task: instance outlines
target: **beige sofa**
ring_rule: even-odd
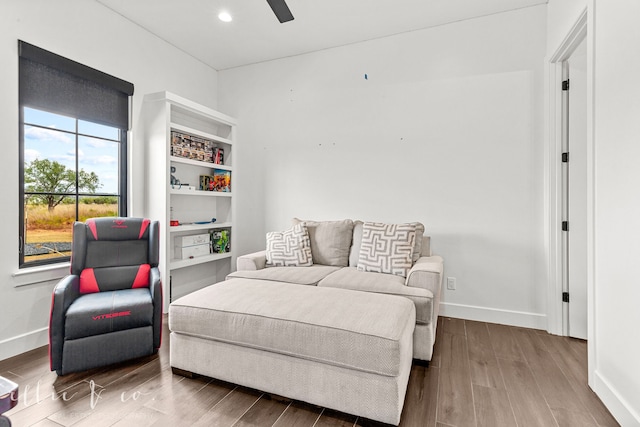
[[[312,286],[338,288],[402,296],[408,298],[416,305],[416,322],[413,338],[413,358],[429,362],[433,353],[441,292],[443,268],[443,259],[431,253],[429,237],[423,235],[424,227],[418,223],[412,265],[405,277],[400,275],[357,270],[362,248],[363,228],[364,224],[360,221],[345,220],[341,221],[303,221],[294,219],[294,224],[304,223],[308,230],[313,258],[313,265],[305,267],[269,266],[267,262],[267,250],[237,257],[237,271],[228,275],[227,279],[239,278],[256,279]]]

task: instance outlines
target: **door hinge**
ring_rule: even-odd
[[[563,292],[562,295],[562,301],[568,303],[569,303],[569,292]]]
[[[567,231],[569,230],[568,221],[562,221],[562,231]]]
[[[562,152],[562,161],[563,163],[567,163],[569,160],[569,154],[568,152],[564,152],[563,154]]]
[[[570,84],[570,80],[568,79],[563,81],[562,82],[562,90],[565,91],[569,90]]]

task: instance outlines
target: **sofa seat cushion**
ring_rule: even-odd
[[[327,276],[318,283],[318,287],[329,287],[402,296],[408,298],[414,302],[416,309],[416,322],[422,324],[429,324],[432,317],[433,303],[433,293],[427,289],[405,286],[405,278],[396,275],[379,273],[358,271],[356,267],[346,267]]]
[[[415,324],[415,306],[405,298],[369,293],[362,293],[341,289],[310,287],[278,282],[247,279],[233,279],[204,288],[180,298],[172,303],[169,310],[169,328],[173,332],[232,344],[387,376],[396,376],[400,373],[402,356],[410,344]]]
[[[151,326],[153,322],[153,304],[149,288],[122,290],[101,292],[82,295],[73,302],[67,311],[65,319],[65,340],[74,339],[140,327]]]
[[[228,275],[226,279],[237,278],[242,278],[268,280],[303,285],[317,285],[318,282],[330,274],[340,269],[340,267],[327,266],[321,265],[314,265],[309,267],[269,267],[259,270],[237,271]]]

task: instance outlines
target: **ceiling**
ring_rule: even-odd
[[[296,19],[283,24],[279,23],[266,0],[95,0],[149,31],[169,43],[217,70],[221,70],[364,41],[468,19],[546,3],[548,0],[286,0]],[[225,23],[216,18],[221,10],[227,10],[233,17],[233,22]]]

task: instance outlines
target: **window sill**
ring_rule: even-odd
[[[27,268],[21,270],[12,274],[14,284],[12,285],[15,287],[21,287],[51,281],[58,280],[69,274],[70,268],[70,262],[60,263],[60,264]]]

